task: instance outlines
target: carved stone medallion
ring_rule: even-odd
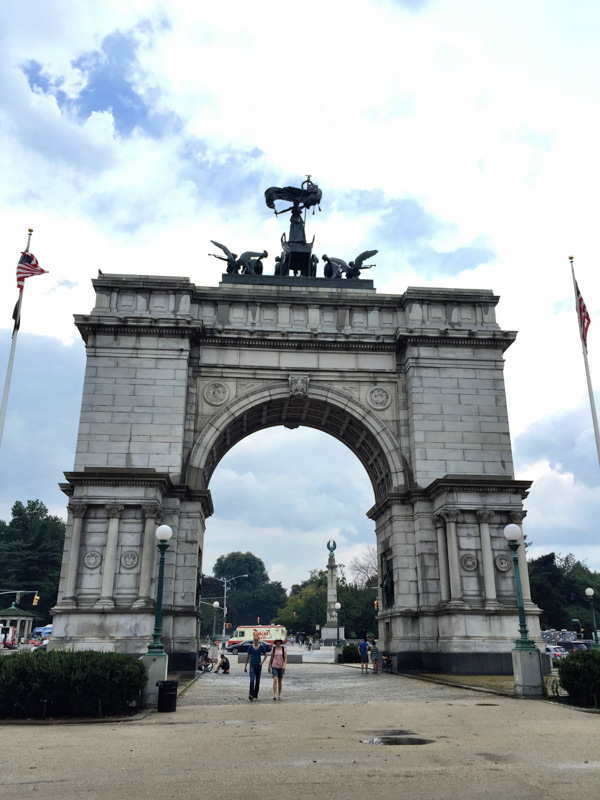
[[[205,387],[204,392],[204,398],[209,405],[219,406],[225,403],[229,397],[229,389],[223,382],[212,382]]]
[[[473,554],[465,554],[461,560],[462,567],[467,571],[475,571],[477,568],[477,557]]]
[[[129,569],[133,569],[137,565],[139,560],[138,555],[135,551],[130,550],[123,553],[121,557],[121,563],[124,568]]]
[[[384,410],[391,404],[391,396],[388,390],[383,387],[377,386],[371,388],[367,394],[367,401],[372,408],[378,410]]]
[[[498,570],[502,572],[506,572],[510,570],[511,560],[509,556],[504,554],[499,554],[495,559],[495,563]]]
[[[309,376],[299,376],[289,375],[290,396],[295,397],[307,397],[309,385]]]
[[[101,554],[97,551],[90,551],[85,555],[84,559],[84,563],[86,567],[90,569],[94,569],[98,567],[102,560]]]

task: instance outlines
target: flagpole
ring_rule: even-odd
[[[585,367],[592,418],[595,436],[598,458],[600,465],[600,433],[599,429],[594,396],[587,354],[587,348],[583,337],[581,337],[583,358]],[[569,256],[571,268],[574,290],[574,294],[577,302],[577,288],[573,264],[573,256]]]
[[[15,327],[13,331],[10,354],[7,368],[1,408],[0,409],[0,445],[1,445],[6,414],[13,367],[18,331],[22,302],[24,288],[24,284],[19,294],[19,298],[16,309],[15,318]],[[28,254],[33,230],[34,229],[28,228],[28,239],[25,252]]]

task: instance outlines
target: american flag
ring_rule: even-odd
[[[18,263],[16,275],[17,277],[17,284],[19,291],[22,291],[24,287],[24,280],[29,277],[46,273],[47,271],[41,268],[35,256],[31,253],[24,251],[22,253]]]
[[[584,301],[579,290],[577,283],[575,281],[576,297],[576,313],[577,311],[581,340],[587,352],[587,335],[591,320]]]

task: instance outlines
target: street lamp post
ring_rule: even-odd
[[[586,588],[585,593],[589,600],[592,616],[593,634],[594,640],[593,649],[600,649],[596,624],[594,602],[594,590],[591,588]]]
[[[340,628],[339,623],[339,612],[341,608],[341,604],[337,601],[334,606],[336,610],[337,635],[336,646],[338,648],[340,647],[339,628]]]
[[[164,655],[165,651],[161,640],[162,626],[162,608],[165,553],[169,546],[169,542],[173,532],[170,526],[166,525],[160,525],[156,531],[157,545],[159,552],[159,564],[155,613],[155,624],[152,643],[151,641],[147,651],[149,655]]]
[[[522,536],[521,528],[514,524],[509,524],[504,529],[504,534],[512,553],[519,620],[520,637],[516,640],[512,655],[514,679],[514,694],[518,697],[539,697],[543,695],[543,684],[541,656],[536,644],[529,637],[525,614],[521,580],[519,569],[518,550]]]
[[[235,580],[239,578],[247,578],[249,574],[245,574],[227,578],[218,578],[224,585],[224,594],[223,609],[224,613],[223,622],[223,628],[222,637],[224,643],[226,634],[227,603],[227,585]]]
[[[212,643],[214,644],[216,640],[216,611],[219,607],[219,605],[218,601],[216,601],[212,603],[214,611],[213,612],[213,622]]]
[[[520,637],[515,644],[516,649],[523,650],[538,650],[535,644],[529,637],[525,614],[521,580],[520,576],[517,551],[520,545],[519,540],[522,534],[521,529],[516,524],[509,524],[504,529],[504,534],[508,542],[508,545],[512,552],[516,589],[519,618],[519,623]]]

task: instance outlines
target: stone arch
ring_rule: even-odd
[[[306,396],[292,396],[287,382],[253,390],[238,397],[212,417],[199,436],[191,452],[183,479],[186,484],[196,489],[207,489],[211,476],[222,457],[238,442],[249,435],[263,429],[280,425],[291,428],[302,426],[311,427],[332,435],[347,446],[361,461],[371,481],[376,500],[391,491],[401,491],[405,485],[403,465],[396,441],[389,429],[377,414],[343,391],[332,387],[311,387]]]

